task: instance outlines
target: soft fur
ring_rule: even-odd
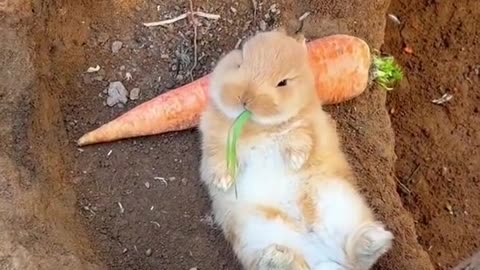
[[[209,103],[201,118],[200,129],[202,136],[201,178],[208,188],[211,197],[215,220],[219,224],[244,268],[250,270],[337,270],[344,269],[367,270],[391,247],[393,236],[381,223],[375,220],[372,212],[354,185],[351,169],[341,149],[334,122],[322,108],[315,91],[313,75],[308,62],[305,40],[301,37],[290,37],[282,31],[258,33],[246,42],[242,50],[234,50],[222,58],[213,72]],[[245,108],[252,112],[252,120],[247,123],[238,143],[239,174],[234,182],[227,172],[226,161],[226,146],[228,131],[234,120]],[[235,196],[234,183],[239,197]]]

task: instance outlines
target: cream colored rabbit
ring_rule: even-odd
[[[272,31],[257,34],[246,42],[241,50],[234,50],[221,59],[215,69],[211,81],[209,104],[201,118],[200,128],[202,139],[201,179],[209,189],[215,218],[245,269],[252,270],[335,270],[346,269],[367,270],[392,246],[393,236],[380,222],[376,221],[370,209],[355,187],[350,167],[341,150],[334,122],[322,109],[314,88],[313,74],[309,66],[305,41],[302,37],[290,37],[282,31]],[[252,119],[246,125],[238,143],[239,174],[235,181],[238,197],[235,196],[232,178],[227,174],[226,159],[226,146],[228,131],[235,118],[245,109],[252,111]]]

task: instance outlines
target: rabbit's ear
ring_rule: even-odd
[[[293,34],[292,36],[299,42],[303,44],[302,45],[306,46],[306,39],[304,33],[304,19],[301,19],[297,28]]]
[[[288,29],[284,26],[280,26],[273,30],[274,31],[279,32],[287,35],[294,38],[296,40],[303,45],[306,46],[306,39],[304,35],[301,31],[302,26],[301,28],[300,26],[300,31],[293,31],[293,29]]]
[[[300,43],[304,46],[306,46],[306,39],[303,33],[296,33],[293,37]]]

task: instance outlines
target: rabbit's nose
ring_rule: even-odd
[[[243,106],[243,107],[247,107],[253,100],[253,95],[250,91],[246,91],[245,94],[244,92],[241,98],[241,102]]]
[[[248,104],[248,99],[246,95],[243,95],[240,99],[240,101],[243,107],[246,107]]]

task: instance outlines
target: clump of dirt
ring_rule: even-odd
[[[65,172],[68,165],[64,163],[64,153],[60,151],[67,143],[65,130],[62,124],[62,116],[56,90],[61,87],[51,73],[49,53],[49,27],[43,23],[55,8],[46,2],[15,1],[4,1],[0,7],[0,76],[0,111],[2,116],[0,122],[0,269],[60,269],[65,267],[69,269],[100,269],[84,229],[80,224],[75,206],[75,195],[71,185],[65,182]],[[81,9],[77,14],[81,16]]]
[[[388,106],[396,136],[396,153],[398,157],[396,165],[396,175],[400,184],[399,189],[404,204],[415,218],[419,241],[428,252],[439,269],[449,269],[462,259],[469,256],[480,248],[480,236],[477,231],[480,226],[480,198],[478,194],[480,187],[480,92],[478,86],[480,82],[480,55],[478,51],[480,44],[480,6],[466,0],[452,1],[420,1],[399,0],[393,1],[389,12],[397,16],[402,24],[399,25],[390,20],[386,32],[386,51],[393,53],[405,69],[406,78],[399,88],[389,94]],[[445,94],[453,95],[453,99],[441,105],[435,104],[431,101],[441,97]],[[412,49],[412,53],[405,52],[407,47]]]

